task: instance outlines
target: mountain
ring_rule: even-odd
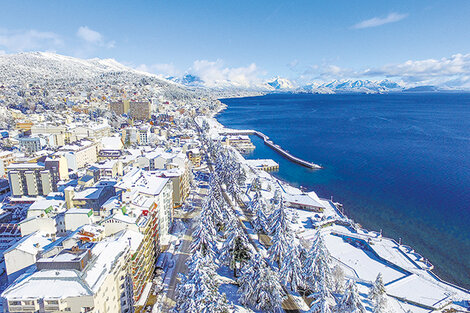
[[[278,91],[281,90],[290,90],[294,89],[294,84],[290,81],[288,79],[282,78],[278,76],[279,77],[277,77],[270,81],[267,81],[266,84],[270,90],[271,89]]]
[[[305,85],[298,90],[302,92],[317,93],[379,93],[398,92],[403,91],[405,87],[398,83],[386,79],[378,81],[364,80],[334,80],[330,82],[326,83],[319,83],[315,82]]]
[[[101,59],[95,58],[87,60],[48,52],[29,52],[24,53],[0,55],[0,85],[16,88],[23,95],[24,90],[39,87],[46,91],[65,90],[69,93],[76,94],[80,92],[90,93],[93,89],[109,86],[109,90],[114,89],[120,89],[132,94],[136,97],[162,96],[170,100],[177,99],[207,96],[208,92],[202,90],[197,92],[189,90],[181,85],[146,72],[136,70],[120,63],[113,59]],[[136,91],[133,89],[139,89],[140,93]]]
[[[185,74],[184,76],[180,77],[168,77],[165,79],[190,87],[202,87],[205,85],[204,84],[203,80],[199,77],[195,75],[189,74]]]

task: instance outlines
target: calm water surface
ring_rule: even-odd
[[[347,214],[368,229],[376,230],[383,229],[384,236],[402,240],[431,261],[436,267],[435,272],[445,279],[470,289],[470,94],[395,94],[391,95],[270,95],[261,97],[222,99],[229,107],[216,117],[227,127],[243,129],[256,129],[266,134],[275,142],[295,155],[324,166],[323,170],[310,170],[294,164],[284,159],[267,147],[257,137],[251,138],[258,148],[248,158],[271,158],[280,163],[280,171],[274,175],[295,185],[314,190],[321,196],[343,203]]]

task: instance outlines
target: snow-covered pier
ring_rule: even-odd
[[[323,168],[319,165],[299,158],[294,156],[290,153],[278,145],[271,141],[269,137],[263,133],[255,130],[224,130],[218,134],[225,135],[255,135],[263,140],[264,144],[268,146],[281,155],[287,159],[293,162],[308,168],[315,169],[319,169]]]

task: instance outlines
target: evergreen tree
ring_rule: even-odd
[[[288,232],[288,219],[285,211],[284,204],[282,200],[281,196],[279,200],[272,200],[273,205],[275,208],[273,212],[270,217],[271,224],[270,227],[270,233],[273,234],[278,231],[283,232],[283,233]]]
[[[250,251],[248,247],[248,241],[246,237],[242,232],[238,226],[232,226],[227,230],[228,235],[221,249],[219,258],[223,263],[228,265],[234,272],[234,276],[237,277],[237,272],[238,264],[240,264],[240,267],[250,259]]]
[[[312,303],[311,307],[308,313],[332,313],[334,312],[336,303],[328,288],[326,288],[324,284],[320,285],[322,286],[320,290],[312,295],[315,299]]]
[[[338,306],[338,312],[351,313],[367,313],[360,299],[356,284],[353,280],[350,280],[347,285],[345,293],[340,302]]]
[[[382,275],[380,272],[371,288],[370,292],[369,293],[369,298],[372,302],[373,306],[373,312],[376,313],[385,313],[386,311],[387,304],[386,293]]]
[[[275,270],[270,268],[266,263],[259,255],[255,255],[251,259],[250,263],[245,266],[242,271],[242,274],[238,281],[240,286],[239,291],[240,295],[240,302],[251,307],[264,312],[280,312],[282,309],[282,303],[284,299],[283,291],[280,282],[279,273]]]
[[[198,226],[193,233],[193,241],[191,245],[191,250],[193,253],[198,252],[204,256],[208,256],[212,259],[215,255],[215,249],[216,251],[214,234],[211,231],[209,227],[200,222]]]
[[[283,261],[282,266],[280,272],[284,284],[290,283],[291,289],[296,292],[298,287],[303,287],[304,285],[302,275],[302,266],[301,262],[299,258],[300,254],[300,250],[298,246],[293,246],[289,251]]]
[[[333,279],[330,266],[331,262],[331,257],[324,243],[323,238],[319,230],[316,235],[312,246],[308,254],[303,267],[303,273],[306,283],[313,291],[317,291],[321,288],[326,288],[331,290],[333,286]]]
[[[187,262],[188,270],[187,276],[180,274],[181,281],[177,288],[177,302],[174,312],[214,312],[227,313],[232,311],[232,305],[226,299],[225,295],[218,294],[219,283],[215,272],[216,267],[211,259],[197,251]]]
[[[262,232],[267,233],[268,231],[267,222],[267,218],[264,212],[265,204],[261,199],[259,203],[259,204],[254,211],[254,218],[252,219],[252,223],[253,227],[258,233]]]
[[[377,276],[375,281],[371,288],[370,292],[369,293],[369,298],[374,301],[378,299],[383,297],[385,294],[385,288],[382,275],[380,272]]]
[[[272,262],[277,261],[280,267],[282,265],[284,257],[289,249],[291,240],[288,234],[283,231],[280,227],[272,237],[271,241],[272,245],[268,249],[269,260]]]

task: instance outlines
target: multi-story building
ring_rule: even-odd
[[[46,134],[51,136],[50,145],[53,146],[63,146],[66,141],[66,135],[67,129],[65,125],[58,125],[51,123],[40,123],[34,124],[31,128],[31,134],[34,135],[46,135]]]
[[[83,140],[73,144],[62,147],[59,151],[64,154],[67,161],[68,168],[74,171],[83,168],[87,165],[94,164],[97,160],[97,154],[98,144],[87,140]]]
[[[145,126],[141,126],[138,130],[138,137],[137,137],[139,146],[140,145],[148,145],[150,142],[151,133],[150,130],[150,126],[148,125],[143,125]]]
[[[10,151],[1,151],[0,154],[0,177],[5,177],[6,175],[6,170],[7,168],[15,159],[14,153]]]
[[[119,101],[111,102],[109,105],[109,109],[117,115],[121,115],[126,114],[129,112],[129,100],[123,100]]]
[[[53,191],[57,191],[57,185],[53,184],[52,176],[50,170],[46,170],[45,166],[37,163],[21,163],[17,164],[11,164],[7,167],[8,173],[8,178],[10,185],[11,192],[13,197],[46,195]]]
[[[140,120],[145,121],[149,119],[150,119],[151,113],[151,106],[150,102],[146,101],[139,102],[137,101],[131,101],[129,104],[129,116],[135,120]]]
[[[77,140],[88,139],[98,140],[104,137],[109,137],[111,133],[111,127],[106,120],[104,120],[100,122],[94,122],[87,124],[82,124],[78,125],[72,130],[73,136]]]
[[[189,149],[186,153],[189,159],[192,163],[194,167],[200,167],[201,163],[201,154],[199,149],[197,148],[193,148],[195,149]]]
[[[46,146],[47,142],[45,139],[37,135],[35,136],[18,138],[19,146],[21,151],[25,153],[30,154],[42,150],[44,146]]]
[[[154,203],[156,208],[155,212],[158,213],[158,231],[160,238],[167,239],[169,231],[173,218],[173,190],[172,181],[168,178],[162,177],[140,169],[132,168],[115,186],[116,192],[119,196],[123,204],[131,204],[140,206],[140,204],[150,200],[150,203]],[[147,208],[143,209],[138,209],[142,212],[150,210]],[[148,208],[149,205],[145,204]]]
[[[130,243],[127,236],[109,238],[95,244],[90,251],[86,247],[82,248],[75,247],[63,250],[58,254],[51,257],[40,258],[36,263],[37,271],[9,286],[2,294],[5,312],[70,312],[74,313],[91,312],[120,312],[125,313],[133,312],[133,296],[132,281],[130,277],[128,265],[132,242]],[[140,242],[133,244],[139,246]]]
[[[62,155],[52,155],[54,156],[49,156],[45,161],[45,169],[50,171],[51,175],[52,183],[56,190],[59,181],[65,181],[69,179],[67,159]]]

